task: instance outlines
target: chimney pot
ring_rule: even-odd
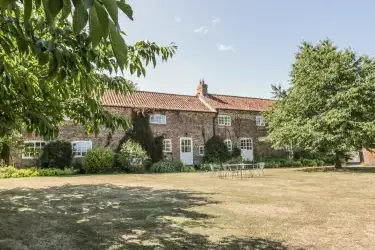
[[[199,96],[207,96],[208,94],[208,85],[206,84],[205,83],[204,79],[201,79],[197,87],[196,91],[196,95]]]

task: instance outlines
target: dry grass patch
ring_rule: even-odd
[[[374,174],[369,172],[303,172],[296,169],[266,169],[266,177],[242,180],[230,179],[219,179],[208,173],[164,174],[156,175],[109,175],[16,179],[0,180],[0,249],[178,249],[373,249],[375,245],[375,195]]]

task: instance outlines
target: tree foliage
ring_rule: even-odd
[[[218,136],[214,136],[212,137],[206,141],[205,145],[205,149],[204,153],[203,162],[208,163],[221,163],[227,161],[231,156],[230,152],[229,152],[227,147],[222,138]]]
[[[341,167],[341,162],[347,153],[356,150],[373,147],[375,142],[375,61],[367,56],[358,56],[351,49],[339,50],[330,40],[325,40],[314,46],[309,43],[303,43],[298,52],[290,74],[291,87],[286,92],[274,87],[278,94],[276,103],[266,114],[269,132],[268,137],[275,147],[290,147],[328,154],[335,155],[336,160],[335,167]]]
[[[102,107],[101,98],[104,92],[109,89],[124,93],[134,90],[134,85],[123,77],[110,75],[127,72],[141,76],[146,74],[145,67],[150,64],[155,66],[158,58],[166,62],[175,52],[176,48],[174,44],[164,47],[148,41],[139,41],[132,45],[126,43],[123,37],[125,33],[120,30],[118,19],[119,10],[124,13],[129,19],[133,20],[133,9],[123,0],[1,0],[0,6],[0,137],[11,134],[15,130],[25,129],[45,137],[57,137],[59,124],[63,121],[64,116],[70,117],[75,123],[84,125],[87,131],[97,133],[101,125],[113,130],[120,126],[127,128],[128,124],[124,118],[113,115]]]

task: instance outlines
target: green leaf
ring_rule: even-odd
[[[43,52],[45,53],[40,53],[38,59],[40,64],[43,65],[47,64],[49,61],[49,53],[47,52]]]
[[[129,19],[133,21],[133,11],[130,5],[126,4],[127,3],[123,0],[119,0],[121,1],[117,1],[117,4],[120,9],[127,15]]]
[[[61,20],[64,20],[65,19],[70,15],[72,6],[70,0],[63,0],[63,7],[61,16]]]
[[[40,7],[41,5],[41,0],[34,0],[37,11]]]
[[[31,15],[32,9],[32,0],[24,0],[24,22],[26,23],[29,19]]]
[[[124,40],[121,35],[117,30],[114,24],[114,23],[111,22],[110,25],[110,37],[112,45],[112,49],[114,53],[116,60],[119,65],[120,69],[123,70],[125,64],[127,59],[127,47]]]
[[[63,0],[49,0],[48,5],[48,10],[52,18],[54,19],[61,10],[62,10],[63,6]]]
[[[90,35],[93,47],[96,47],[100,42],[103,35],[97,14],[95,6],[93,6],[90,8],[89,21],[90,31]]]
[[[108,35],[109,31],[109,20],[108,15],[104,8],[103,8],[101,4],[96,1],[94,2],[94,6],[96,10],[97,16],[101,27],[102,33],[102,35],[105,39]]]
[[[26,52],[28,49],[28,42],[26,40],[19,38],[17,38],[17,44],[20,52],[23,53],[21,52]]]
[[[88,20],[88,14],[83,4],[80,4],[76,6],[73,18],[73,29],[75,34],[79,34],[83,29],[86,25]]]
[[[118,7],[116,1],[117,0],[102,0],[103,3],[107,10],[107,11],[111,17],[116,27],[117,25],[118,27]]]
[[[9,4],[13,1],[11,0],[1,0],[0,2],[0,6],[3,7],[7,7],[8,5]]]

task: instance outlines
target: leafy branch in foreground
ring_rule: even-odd
[[[129,19],[133,20],[133,9],[123,0],[119,1],[111,0],[22,0],[2,0],[0,6],[0,137],[8,135],[13,131],[25,128],[29,131],[45,137],[57,137],[59,125],[63,120],[64,116],[69,116],[75,123],[84,125],[87,131],[97,133],[101,124],[113,130],[119,127],[127,128],[128,124],[126,119],[113,115],[101,106],[101,97],[106,90],[113,90],[117,92],[126,93],[135,89],[133,83],[120,76],[111,77],[107,74],[119,73],[127,71],[138,76],[147,74],[145,68],[151,62],[155,67],[158,57],[165,61],[173,56],[177,48],[173,43],[166,47],[160,46],[153,42],[143,41],[138,42],[133,45],[126,44],[118,20],[118,14],[119,10],[125,13]]]

